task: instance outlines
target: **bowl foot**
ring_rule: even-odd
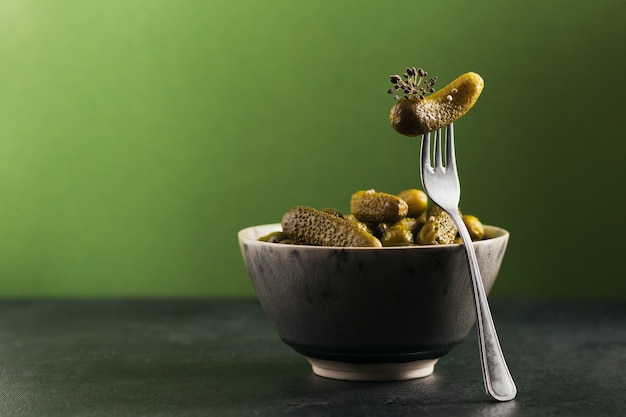
[[[438,359],[427,359],[403,363],[352,363],[324,360],[310,357],[306,357],[312,367],[313,372],[319,376],[332,379],[352,381],[394,381],[414,379],[429,376],[434,372],[434,367]]]

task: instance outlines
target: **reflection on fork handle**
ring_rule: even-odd
[[[483,377],[487,393],[494,399],[498,401],[509,401],[516,397],[517,389],[503,355],[490,310],[477,259],[469,233],[459,213],[449,213],[456,224],[467,252],[472,280],[472,286],[475,302],[477,321],[477,328]]]

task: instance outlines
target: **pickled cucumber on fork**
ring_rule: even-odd
[[[416,136],[439,129],[455,121],[467,113],[474,105],[478,99],[484,87],[484,82],[481,76],[474,72],[468,72],[458,77],[442,89],[435,91],[433,87],[436,77],[432,78],[424,83],[424,79],[427,74],[423,69],[408,68],[403,75],[406,80],[402,79],[399,75],[392,75],[390,79],[394,87],[387,92],[391,93],[402,92],[403,97],[396,95],[396,102],[390,111],[390,121],[394,130],[401,134],[408,136]]]
[[[305,206],[295,206],[284,214],[281,223],[283,231],[286,235],[291,237],[295,243],[322,246],[357,247],[382,247],[381,241],[366,231],[355,222],[328,212]]]

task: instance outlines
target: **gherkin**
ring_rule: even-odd
[[[421,228],[415,239],[416,243],[422,245],[451,244],[456,243],[456,237],[458,230],[452,218],[440,207],[435,204],[431,204],[426,214],[426,222]]]
[[[385,230],[380,239],[383,246],[405,246],[414,244],[414,234],[419,230],[419,224],[418,219],[406,217]]]
[[[361,190],[352,195],[350,205],[352,214],[360,221],[374,223],[395,223],[408,215],[408,205],[404,200],[397,196],[391,194],[369,190],[365,191]]]
[[[449,244],[461,243],[457,228],[451,217],[440,207],[433,203],[429,204],[428,198],[423,191],[415,189],[404,190],[397,195],[380,192],[371,189],[366,191],[358,191],[353,194],[350,202],[351,212],[345,215],[333,208],[325,208],[321,210],[306,206],[295,206],[282,216],[282,231],[271,233],[258,239],[270,243],[349,247],[378,247]],[[485,236],[484,227],[477,217],[470,215],[462,215],[463,220],[470,232],[472,240],[482,240]]]
[[[401,134],[408,136],[417,136],[438,129],[456,121],[470,110],[478,99],[484,87],[484,82],[481,76],[473,72],[468,72],[458,77],[448,85],[427,97],[410,95],[404,99],[398,100],[390,110],[390,121],[394,130]]]
[[[295,206],[284,214],[281,222],[284,233],[291,237],[295,243],[323,246],[358,247],[381,247],[382,245],[378,239],[366,231],[355,222],[335,215],[325,211],[317,210],[313,208],[305,206]]]

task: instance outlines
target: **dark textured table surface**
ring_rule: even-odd
[[[0,300],[0,416],[414,416],[626,416],[626,301],[496,299],[490,301],[507,361],[518,386],[518,399],[505,403],[490,402],[483,389],[475,333],[438,363],[433,376],[411,381],[374,383],[333,381],[313,375],[306,360],[286,346],[277,337],[255,299],[184,299],[138,300],[134,299],[44,300]]]

